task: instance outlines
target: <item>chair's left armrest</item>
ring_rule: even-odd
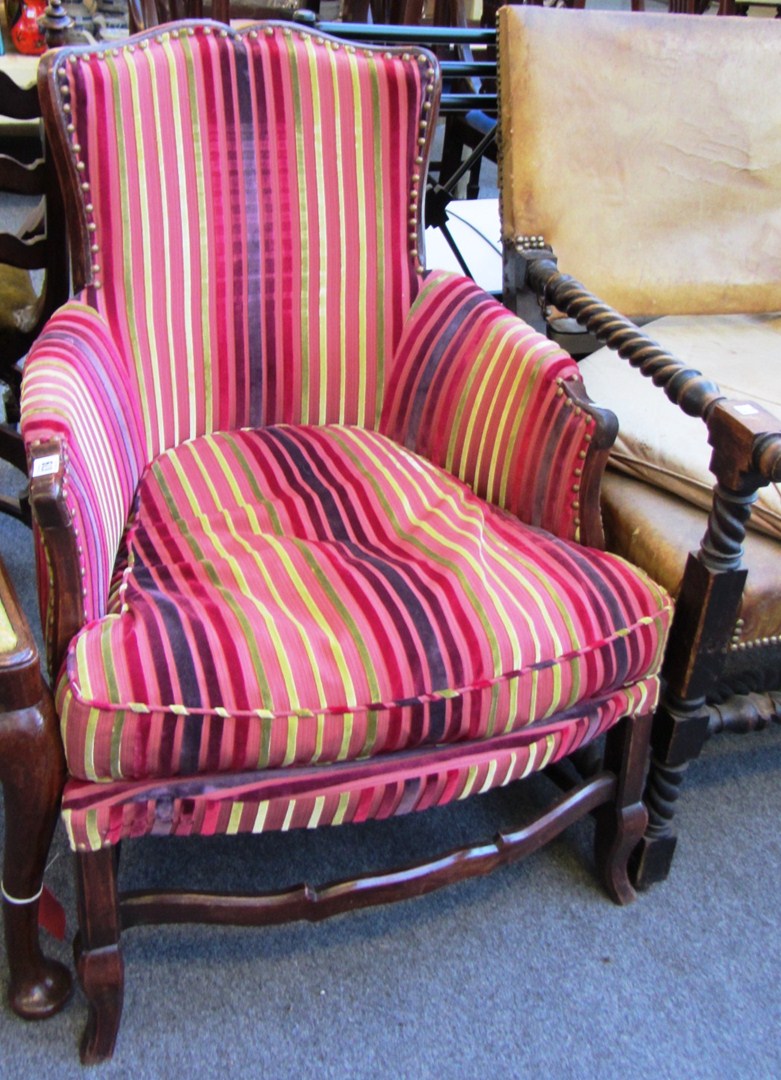
[[[559,536],[599,546],[602,538],[598,486],[618,426],[612,413],[595,407],[586,397],[576,363],[556,345],[538,333],[466,278],[442,272],[429,273],[410,311],[389,378],[381,424],[383,432],[464,480],[478,495]]]
[[[140,474],[148,461],[138,391],[133,380],[131,362],[107,319],[87,303],[75,298],[53,315],[25,361],[21,425],[29,460],[30,496],[39,554],[39,591],[50,672],[55,679],[67,643],[83,624],[106,613],[114,566]]]

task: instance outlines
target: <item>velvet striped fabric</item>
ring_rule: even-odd
[[[109,322],[137,387],[149,455],[209,431],[275,423],[354,423],[375,427],[381,410],[385,375],[418,283],[416,211],[422,183],[426,117],[433,104],[436,70],[431,55],[414,48],[402,54],[341,44],[286,25],[269,24],[237,33],[204,24],[162,31],[135,43],[88,53],[55,66],[57,94],[69,118],[68,143],[91,236],[94,284],[84,299]]]
[[[84,622],[101,617],[107,610],[111,577],[140,476],[148,461],[138,394],[129,378],[128,364],[104,319],[86,304],[72,301],[51,318],[25,363],[22,400],[22,430],[29,448],[34,449],[38,442],[57,443],[67,479],[63,492],[80,555],[80,587]],[[39,574],[39,597],[47,650],[51,652],[51,628],[59,583],[50,579],[50,560],[46,551],[39,551],[39,566],[48,572]]]
[[[659,682],[654,676],[617,693],[600,705],[590,705],[584,715],[490,739],[480,744],[463,743],[411,753],[398,753],[328,768],[269,770],[247,774],[215,774],[168,781],[118,781],[100,784],[71,780],[66,784],[61,812],[73,850],[90,851],[140,835],[179,836],[255,833],[356,823],[419,811],[469,797],[517,781],[571,753],[612,726],[622,716],[645,713],[655,705]]]
[[[561,537],[579,539],[579,500],[580,480],[595,424],[592,418],[573,405],[563,392],[564,381],[581,381],[577,366],[568,354],[529,327],[467,278],[441,273],[430,273],[407,319],[390,374],[380,430],[466,481],[479,496],[511,511],[527,523],[543,527]]]
[[[406,317],[402,336],[389,366],[380,430],[457,474],[478,494],[563,537],[577,539],[580,526],[575,488],[590,449],[591,419],[566,406],[561,382],[578,379],[577,365],[555,345],[512,316],[469,280],[442,272],[430,273]],[[59,438],[67,465],[69,513],[80,538],[83,612],[85,622],[105,615],[112,573],[140,474],[153,455],[145,443],[142,395],[131,376],[133,360],[123,353],[104,317],[83,302],[70,302],[50,320],[26,362],[22,404],[22,428],[28,445]],[[51,605],[44,605],[44,626],[49,619]],[[44,578],[41,597],[48,597],[48,581]]]
[[[57,699],[70,775],[93,780],[163,777],[335,763],[431,745],[488,738],[576,711],[580,702],[597,703],[656,672],[671,606],[664,592],[618,559],[544,534],[489,506],[456,479],[377,433],[334,425],[321,427],[276,427],[205,436],[159,456],[141,481],[138,511],[128,536],[127,564],[107,617],[86,626],[71,644]]]
[[[25,363],[22,428],[28,448],[54,440],[64,469],[63,496],[79,565],[83,624],[68,648],[56,690],[69,772],[63,808],[74,847],[90,850],[132,835],[258,831],[382,817],[444,803],[509,781],[572,751],[623,717],[653,708],[670,609],[668,596],[619,558],[580,547],[572,488],[590,453],[590,419],[563,403],[565,382],[579,378],[574,363],[462,278],[421,272],[417,249],[419,205],[436,71],[429,54],[355,49],[288,26],[262,25],[240,33],[195,23],[77,58],[55,55],[48,62],[92,249],[91,284],[52,319]],[[51,613],[75,586],[43,546],[40,567]]]

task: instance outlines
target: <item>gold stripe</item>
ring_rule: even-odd
[[[269,800],[264,800],[258,804],[255,820],[254,819],[252,830],[253,833],[259,833],[263,832],[269,807]]]
[[[489,764],[485,780],[478,793],[486,793],[493,785],[494,778],[498,767],[498,763],[496,759],[492,759]]]
[[[132,280],[132,266],[141,264],[144,268],[144,302],[147,330],[146,340],[149,352],[149,370],[143,363],[139,375],[139,384],[143,391],[151,379],[154,394],[157,423],[156,442],[148,437],[147,446],[161,448],[165,446],[164,410],[160,383],[156,375],[161,368],[157,345],[156,320],[153,299],[155,292],[155,282],[152,269],[153,261],[146,256],[152,252],[149,216],[141,206],[141,240],[139,256],[127,261],[125,282],[129,285]],[[127,66],[131,88],[131,107],[136,136],[137,158],[138,197],[143,202],[145,193],[144,142],[144,133],[147,128],[145,107],[141,100],[138,87],[138,75],[135,65],[131,63]],[[137,326],[137,299],[132,288],[126,287],[129,325]],[[157,86],[150,50],[145,50],[147,63],[150,67],[153,107],[154,113],[159,113]],[[128,251],[134,230],[129,228],[130,214],[125,219],[126,227],[123,231],[123,247]],[[127,118],[120,115],[117,120],[120,132]],[[160,135],[158,130],[158,157],[160,153]],[[136,354],[137,365],[141,358]],[[148,427],[151,434],[151,417]]]
[[[290,799],[286,811],[284,820],[280,831],[288,831],[290,828],[297,803],[295,799]]]
[[[0,605],[0,652],[5,653],[11,652],[16,646],[18,638],[4,606],[1,602]]]
[[[86,813],[84,819],[84,824],[90,850],[95,851],[100,850],[102,846],[102,838],[98,824],[98,809],[89,809]]]
[[[528,748],[528,757],[527,762],[520,775],[519,779],[525,779],[535,768],[535,763],[537,755],[537,751],[538,743],[534,742]]]
[[[333,818],[332,823],[334,825],[339,825],[343,823],[349,807],[350,797],[350,793],[346,791],[340,794],[338,806]]]
[[[369,245],[367,234],[367,213],[365,175],[363,164],[365,149],[364,136],[365,124],[355,124],[357,217],[360,227],[358,246],[358,308],[357,319],[360,327],[367,328],[367,293]],[[366,426],[366,375],[368,364],[367,353],[368,347],[367,332],[359,334],[359,359],[357,375],[358,383],[357,399],[359,404],[356,422],[359,426]],[[363,112],[359,67],[354,53],[348,53],[354,115],[362,118]],[[381,350],[376,348],[376,359],[378,366],[378,387],[383,386],[381,367]],[[377,314],[379,320],[384,312],[384,305],[380,297]],[[381,176],[375,159],[375,180]],[[377,266],[381,265],[378,244],[377,251]],[[379,408],[377,406],[375,424],[379,418]],[[343,295],[343,310],[346,310],[346,299]]]
[[[289,63],[290,87],[293,103],[293,121],[295,134],[297,183],[300,239],[299,248],[301,281],[298,308],[301,314],[301,384],[300,421],[308,422],[310,405],[311,362],[310,341],[310,307],[312,292],[308,254],[311,242],[309,224],[309,211],[306,196],[305,179],[307,175],[305,148],[305,133],[307,125],[302,122],[301,90],[298,72],[298,59],[293,35],[286,35]]]
[[[190,418],[188,435],[183,437],[194,438],[197,434],[197,405],[200,392],[204,393],[204,401],[211,402],[211,387],[199,388],[199,376],[194,366],[193,322],[189,316],[193,309],[193,302],[190,270],[192,263],[187,207],[185,203],[179,235],[172,243],[181,245],[183,268],[183,289],[182,308],[185,313],[184,324],[186,344]],[[172,93],[172,107],[175,131],[175,141],[178,176],[173,180],[181,197],[186,188],[186,178],[188,170],[185,162],[184,147],[193,143],[196,151],[200,133],[200,123],[189,124],[185,138],[182,121],[182,107],[177,77],[177,65],[168,34],[163,36],[163,50],[169,65],[169,76]],[[178,368],[175,364],[177,353],[171,328],[172,369],[174,380],[178,380]],[[187,46],[185,56],[188,85],[192,87],[191,54]],[[168,235],[167,255],[173,238]],[[170,230],[170,223],[166,216],[166,231]],[[207,231],[201,227],[198,232],[202,235]],[[189,39],[185,37],[185,44],[189,47]],[[199,216],[199,220],[202,224],[205,219]],[[193,102],[187,101],[192,108]]]
[[[306,828],[318,828],[325,804],[325,800],[324,796],[320,795],[315,798],[314,805]]]
[[[230,835],[234,835],[238,833],[244,806],[243,801],[232,804],[229,821],[226,828],[226,834]]]
[[[459,800],[463,800],[470,796],[478,775],[478,769],[476,765],[470,765],[468,768],[468,772],[466,780],[461,792],[458,797]]]
[[[320,312],[328,310],[330,305],[329,286],[330,269],[326,203],[326,185],[324,167],[323,125],[320,94],[316,91],[320,80],[318,71],[314,40],[307,36],[304,40],[310,85],[313,117],[309,134],[314,147],[315,183],[314,193],[317,210],[315,227],[319,251],[319,275],[317,291],[314,297],[310,295],[305,302],[309,303],[314,299]],[[328,405],[328,336],[327,331],[329,320],[325,317],[316,318],[318,337],[318,350],[317,363],[319,390],[317,418],[310,420],[306,413],[302,420],[322,424],[327,421]],[[308,183],[310,170],[302,169],[299,173],[299,183],[305,187],[307,209],[310,205],[309,196],[312,184]],[[344,385],[342,383],[340,396],[343,409],[344,395]],[[344,273],[341,273],[339,287],[341,292]],[[328,54],[333,67],[333,52]],[[336,154],[338,160],[340,156],[337,149]]]

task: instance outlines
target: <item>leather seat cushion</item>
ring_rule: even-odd
[[[709,508],[714,479],[709,470],[710,453],[704,422],[686,415],[662,392],[610,349],[600,349],[581,363],[580,368],[590,398],[615,412],[619,420],[619,433],[610,461],[618,469],[663,488],[702,508]],[[648,334],[689,366],[704,372],[730,398],[755,402],[781,419],[781,315],[673,316],[654,321],[645,327]],[[781,540],[781,491],[776,484],[761,489],[749,527]]]
[[[552,734],[613,702],[613,718],[636,709],[638,685],[652,698],[672,602],[654,582],[616,557],[552,537],[481,501],[460,481],[377,433],[350,427],[268,427],[196,438],[159,457],[145,473],[117,575],[110,614],[85,626],[70,645],[57,690],[69,773],[85,780],[185,776],[346,762],[428,746],[484,740],[529,728],[529,742]]]
[[[707,513],[674,495],[608,468],[603,482],[602,495],[603,518],[608,548],[642,567],[674,596],[678,594],[688,552],[698,549],[707,524]],[[734,639],[735,648],[756,644],[776,644],[781,633],[781,594],[778,587],[779,546],[777,542],[757,532],[749,532],[746,537],[744,562],[749,571]]]

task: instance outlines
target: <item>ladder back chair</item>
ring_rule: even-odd
[[[68,295],[69,281],[65,229],[59,185],[43,143],[37,87],[20,87],[5,71],[0,71],[0,112],[7,123],[6,132],[0,140],[0,199],[24,198],[28,208],[24,222],[14,231],[0,231],[0,381],[4,389],[4,421],[0,426],[0,457],[24,473],[26,469],[26,455],[18,427],[22,361],[46,320]],[[17,497],[0,496],[0,511],[29,522],[25,480],[20,475],[21,496]],[[40,271],[40,283],[32,276]]]

